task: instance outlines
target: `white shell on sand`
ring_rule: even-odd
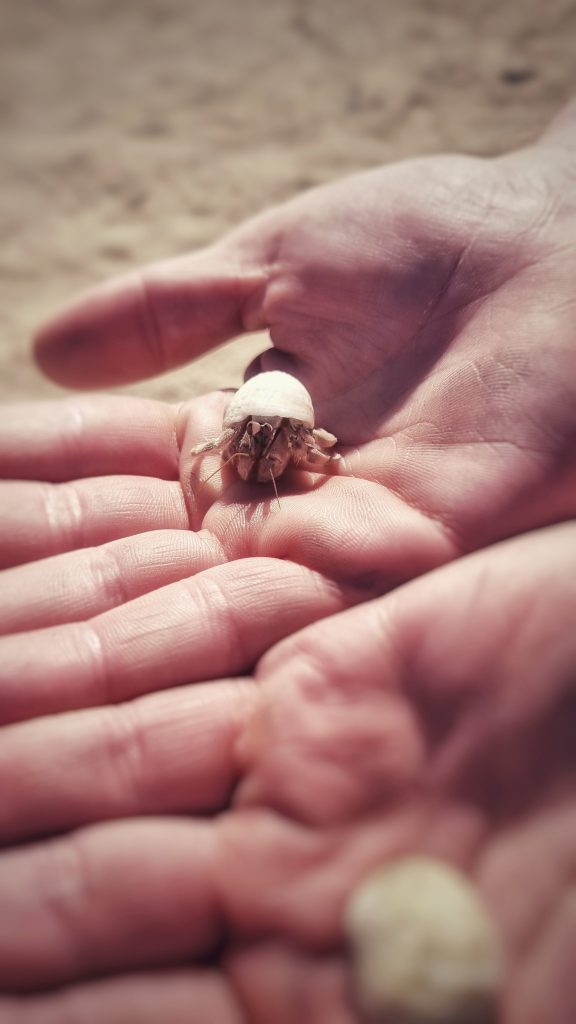
[[[259,374],[244,383],[232,398],[223,419],[224,428],[231,427],[243,421],[250,416],[257,418],[268,417],[278,417],[297,420],[307,427],[314,428],[314,412],[311,397],[302,383],[289,374],[279,371],[271,371]]]
[[[352,894],[345,913],[344,924],[351,945],[354,999],[365,1020],[376,1024],[493,1024],[502,975],[502,947],[496,928],[472,883],[461,873],[442,862],[424,857],[410,857],[382,867],[363,880]]]

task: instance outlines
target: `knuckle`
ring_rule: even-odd
[[[83,546],[83,523],[84,513],[81,495],[75,484],[70,482],[54,485],[48,484],[44,492],[44,513],[55,551],[67,550]]]
[[[93,549],[90,553],[88,570],[94,587],[102,599],[102,606],[106,608],[115,607],[126,603],[130,598],[124,579],[124,572],[121,564],[110,545]]]

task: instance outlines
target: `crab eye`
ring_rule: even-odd
[[[258,421],[252,420],[247,425],[247,431],[253,436],[258,434],[262,429],[262,425]]]

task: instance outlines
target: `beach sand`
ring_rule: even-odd
[[[0,194],[0,400],[9,401],[64,393],[35,370],[28,341],[34,328],[71,296],[95,282],[146,262],[203,246],[252,213],[310,187],[380,163],[437,151],[492,155],[529,142],[576,89],[576,4],[571,0],[413,0],[209,0],[145,0],[123,4],[113,0],[3,0],[0,48],[1,189]],[[184,369],[121,390],[170,400],[241,382],[243,368],[268,342],[263,334],[230,343]]]

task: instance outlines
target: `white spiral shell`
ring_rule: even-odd
[[[312,429],[314,425],[314,412],[311,398],[307,390],[301,382],[289,374],[279,371],[271,371],[259,374],[245,382],[232,398],[223,418],[223,428],[230,428],[241,423],[248,417],[261,418],[278,417],[295,420]]]

